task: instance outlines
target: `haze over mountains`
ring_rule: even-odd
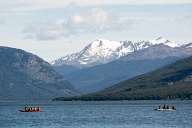
[[[181,45],[181,43],[176,43],[160,37],[151,41],[142,41],[138,42],[126,41],[120,41],[120,42],[104,40],[97,40],[93,42],[86,47],[78,53],[72,54],[52,62],[56,70],[68,79],[76,88],[80,90],[84,93],[88,93],[98,91],[111,86],[123,80],[130,78],[149,72],[166,65],[175,62],[176,60],[184,58],[192,55],[192,43],[186,43]]]
[[[0,100],[47,100],[53,98],[57,96],[71,96],[77,94],[77,92],[70,83],[54,70],[49,63],[46,62],[42,59],[37,56],[19,49],[4,47],[0,47]]]

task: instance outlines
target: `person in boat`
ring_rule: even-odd
[[[176,110],[175,106],[172,106],[172,110]]]
[[[40,107],[38,107],[37,106],[36,111],[40,111]]]
[[[27,107],[25,107],[24,111],[29,111],[29,108]]]
[[[31,112],[34,111],[34,107],[30,107],[30,110]]]
[[[25,106],[24,111],[28,112],[32,112],[41,111],[41,108],[39,107],[26,107]]]
[[[25,111],[29,111],[29,107],[25,107]]]
[[[163,105],[162,109],[166,109],[166,105]]]
[[[173,106],[167,105],[161,105],[157,108],[160,109],[164,109],[165,110],[169,109],[176,110],[175,106],[171,105]]]
[[[36,108],[38,107],[33,107],[33,111],[37,111]]]

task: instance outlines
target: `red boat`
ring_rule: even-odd
[[[21,112],[42,112],[42,109],[39,107],[25,107],[24,110],[18,110]]]

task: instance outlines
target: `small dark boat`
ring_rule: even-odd
[[[24,110],[18,110],[21,112],[42,112],[42,109],[39,107],[25,107]]]
[[[154,110],[159,111],[176,111],[176,107],[172,105],[163,105],[159,106],[159,107],[154,109]]]
[[[21,112],[43,112],[41,111],[31,111],[19,110]]]

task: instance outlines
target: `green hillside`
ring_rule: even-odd
[[[124,81],[117,84],[100,92],[79,97],[67,98],[69,99],[63,98],[56,98],[59,100],[72,100],[70,99],[77,100],[149,100],[170,99],[192,99],[192,57],[191,57],[184,59],[180,60],[175,63],[159,69],[152,72],[135,77],[135,78]]]

